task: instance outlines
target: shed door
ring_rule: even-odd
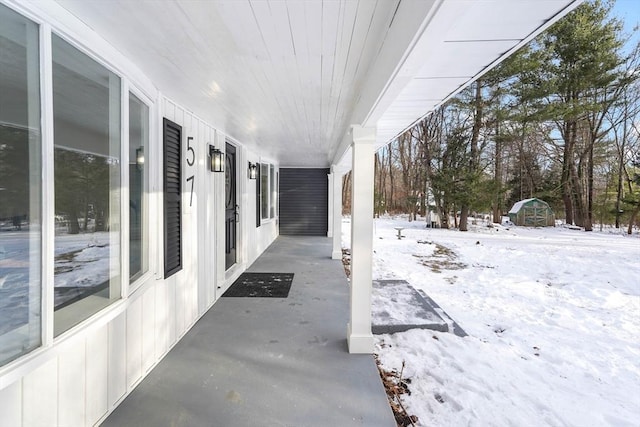
[[[328,177],[329,169],[306,169],[280,168],[280,199],[279,215],[280,225],[280,234],[287,235],[327,236],[328,228]]]

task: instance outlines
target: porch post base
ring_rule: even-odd
[[[356,334],[351,331],[351,326],[349,323],[348,328],[348,335],[347,337],[349,353],[354,354],[374,354],[374,341],[373,334]]]
[[[335,249],[332,253],[332,259],[337,260],[341,260],[342,258],[342,251],[335,251]]]

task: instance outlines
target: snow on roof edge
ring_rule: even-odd
[[[524,199],[515,203],[509,212],[510,213],[516,213],[520,210],[522,206],[528,202],[537,199],[535,198],[530,198],[528,199]]]

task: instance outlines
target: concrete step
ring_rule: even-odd
[[[467,335],[458,324],[439,307],[437,303],[423,292],[417,290],[405,280],[374,280],[372,294],[372,333],[377,334],[389,334],[407,331],[411,329],[425,329],[443,332],[451,332],[461,337]]]

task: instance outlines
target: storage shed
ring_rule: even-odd
[[[519,226],[529,226],[538,227],[555,225],[555,216],[548,203],[536,198],[530,198],[516,202],[509,212],[509,218],[512,223]]]

